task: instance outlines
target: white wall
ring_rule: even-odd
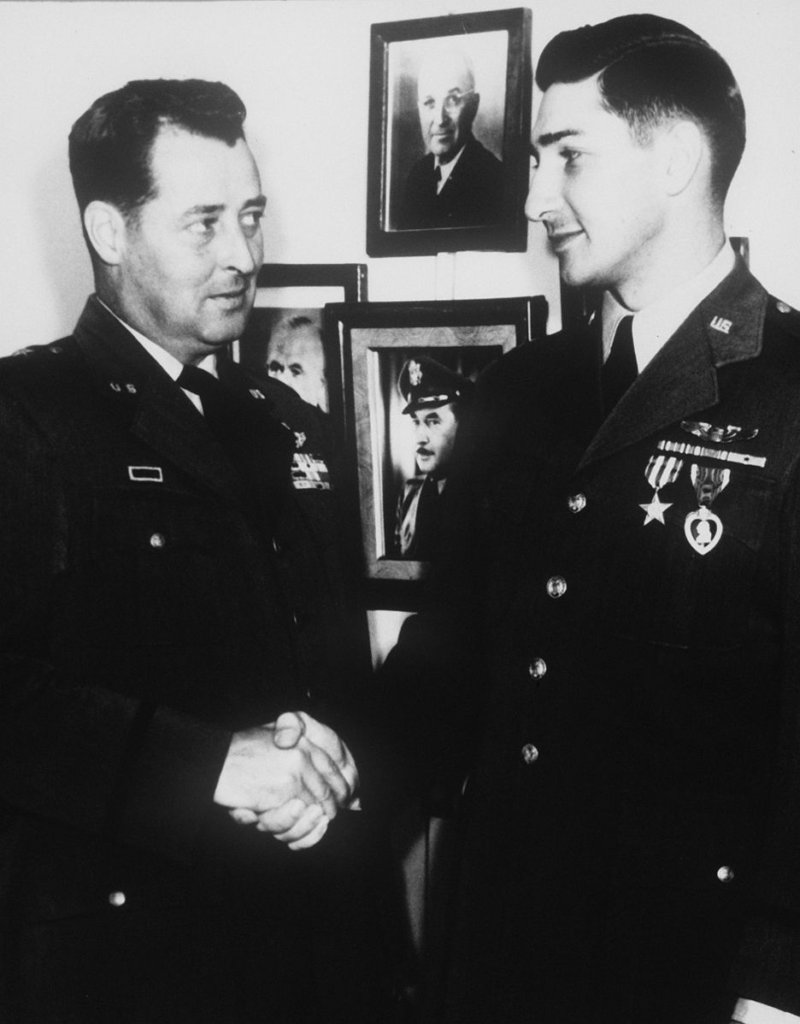
[[[527,254],[461,253],[456,256],[366,260],[365,208],[370,25],[375,22],[515,6],[495,0],[221,0],[174,2],[45,2],[0,2],[0,123],[2,127],[0,210],[0,292],[3,314],[0,330],[0,355],[26,344],[49,340],[70,330],[92,285],[66,165],[66,135],[71,124],[95,97],[135,77],[205,77],[225,80],[241,93],[249,109],[248,132],[261,166],[269,204],[266,222],[266,259],[282,262],[369,262],[369,294],[374,300],[514,295],[541,291],[556,300],[556,274],[537,227],[531,229]],[[751,265],[770,289],[800,306],[800,261],[796,255],[800,229],[800,14],[799,0],[754,0],[736,5],[724,0],[541,0],[532,4],[534,61],[544,42],[561,29],[644,8],[684,21],[707,37],[728,58],[742,85],[749,112],[750,142],[729,205],[730,233],[751,236]]]

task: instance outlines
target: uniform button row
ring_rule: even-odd
[[[547,595],[554,599],[557,599],[563,596],[567,590],[567,583],[563,576],[558,575],[554,575],[547,580],[546,587]]]

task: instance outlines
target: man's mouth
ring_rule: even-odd
[[[548,239],[550,247],[555,253],[559,253],[569,246],[569,244],[584,233],[581,229],[567,230],[548,230]]]

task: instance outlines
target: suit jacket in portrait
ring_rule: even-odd
[[[359,676],[357,625],[337,538],[342,536],[331,484],[331,443],[314,410],[283,385],[222,363],[221,382],[241,399],[246,453],[258,483],[249,489],[184,393],[107,310],[91,298],[72,336],[51,345],[27,349],[0,362],[0,660],[0,1018],[11,1021],[249,1021],[266,994],[280,1020],[305,1021],[319,1012],[315,983],[287,994],[285,978],[319,960],[314,972],[338,1020],[373,1019],[375,986],[361,974],[379,944],[362,904],[370,879],[359,837],[349,834],[344,852],[337,828],[361,829],[361,821],[335,822],[323,846],[295,855],[269,836],[236,826],[211,800],[233,731],[273,721],[281,711],[303,708],[348,735],[341,709]],[[279,1016],[286,1000],[298,1016]]]
[[[384,675],[398,730],[396,756],[425,778],[469,779],[464,800],[463,864],[455,904],[445,1008],[431,1018],[467,1024],[574,1024],[588,1020],[629,1024],[727,1024],[737,994],[800,1014],[800,404],[800,315],[774,299],[741,264],[693,311],[604,421],[601,409],[599,331],[593,327],[521,346],[484,373],[448,485],[449,536],[460,538],[443,563],[430,608],[408,622]]]
[[[409,173],[404,192],[397,225],[401,229],[457,228],[497,224],[501,221],[503,201],[503,164],[472,135],[441,191],[437,192],[433,154],[428,154],[417,161]]]

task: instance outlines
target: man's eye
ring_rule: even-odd
[[[189,230],[193,233],[197,235],[206,237],[213,233],[216,223],[216,218],[207,217],[193,222],[189,224]]]
[[[581,155],[580,152],[573,149],[562,149],[561,154],[564,161],[567,166],[573,166],[577,161]]]
[[[263,210],[257,210],[249,211],[242,216],[241,221],[243,230],[247,233],[252,234],[258,231],[263,215]]]

